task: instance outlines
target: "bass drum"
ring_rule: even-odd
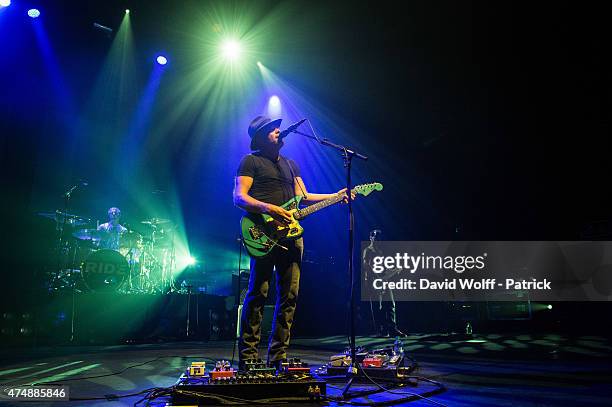
[[[129,274],[129,265],[127,261],[119,252],[108,249],[101,249],[90,254],[81,266],[81,276],[86,287],[92,291],[115,291],[121,288]]]

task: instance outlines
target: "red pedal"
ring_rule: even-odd
[[[362,363],[363,367],[382,367],[383,362],[382,359],[376,358],[365,358]]]
[[[213,370],[208,373],[210,377],[213,381],[214,380],[226,378],[231,378],[235,376],[235,372],[232,368],[228,370],[217,371]]]
[[[310,372],[310,368],[308,367],[288,367],[287,370],[289,372]]]

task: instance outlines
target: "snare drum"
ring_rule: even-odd
[[[127,261],[119,252],[108,249],[102,249],[91,253],[83,263],[81,267],[81,276],[86,287],[93,291],[113,291],[119,289],[123,284],[129,274],[129,265]]]

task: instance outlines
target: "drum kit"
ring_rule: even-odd
[[[55,221],[58,233],[57,250],[57,265],[51,273],[48,285],[51,290],[74,289],[81,292],[105,292],[114,291],[124,293],[164,293],[176,291],[173,276],[175,265],[174,235],[177,227],[170,219],[156,218],[147,219],[140,222],[140,232],[128,227],[118,233],[118,247],[110,248],[103,244],[110,239],[111,232],[97,228],[92,219],[58,210],[54,212],[39,212],[38,215]]]

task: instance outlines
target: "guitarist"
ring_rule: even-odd
[[[279,206],[297,195],[302,195],[303,201],[309,204],[333,197],[337,194],[345,194],[346,188],[334,194],[317,194],[308,192],[301,178],[299,167],[294,161],[278,154],[283,145],[279,127],[282,119],[273,120],[259,115],[250,124],[248,132],[251,139],[250,148],[254,152],[243,157],[238,168],[233,195],[234,204],[247,212],[271,215],[276,221],[288,224],[292,221],[291,213]],[[268,363],[278,369],[287,356],[286,351],[290,341],[290,331],[293,321],[298,293],[303,245],[303,238],[293,240],[282,241],[265,258],[251,258],[251,270],[248,290],[244,302],[241,320],[241,332],[239,344],[239,368],[243,370],[245,359],[258,359],[258,347],[261,336],[261,326],[264,306],[269,290],[269,284],[273,271],[276,269],[277,295],[272,332],[268,348]]]
[[[396,319],[396,304],[394,298],[393,290],[380,291],[377,298],[370,298],[370,306],[372,314],[372,318],[379,337],[389,337],[396,336],[405,337],[406,335],[398,329]],[[371,243],[364,249],[362,256],[362,261],[366,271],[365,280],[367,284],[368,280],[375,278],[367,272],[371,269],[372,261],[375,256],[379,256],[383,254],[378,243],[382,237],[382,231],[379,229],[375,229],[370,232],[369,238]]]

